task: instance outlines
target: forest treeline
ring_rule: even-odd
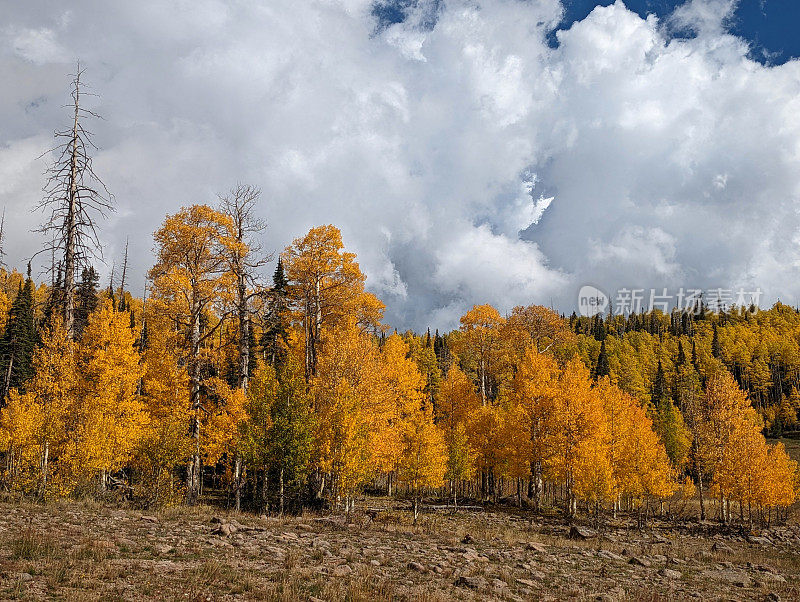
[[[365,277],[334,226],[315,227],[281,252],[271,282],[259,283],[256,268],[262,264],[252,212],[257,197],[250,188],[238,188],[217,207],[194,205],[167,217],[155,236],[156,263],[150,271],[149,297],[137,297],[120,285],[100,289],[95,271],[86,267],[76,282],[72,333],[65,327],[63,278],[40,285],[14,271],[0,273],[0,366],[4,396],[0,427],[4,487],[36,496],[106,495],[110,488],[144,504],[196,503],[204,487],[226,494],[229,504],[261,511],[296,511],[305,506],[351,508],[354,497],[365,489],[410,497],[416,503],[424,494],[494,500],[506,494],[535,509],[560,508],[567,514],[660,510],[665,502],[700,494],[723,520],[768,520],[774,509],[790,506],[798,491],[797,467],[780,446],[767,444],[761,430],[796,420],[797,311],[781,305],[740,318],[715,314],[691,320],[691,333],[670,329],[670,316],[648,315],[610,322],[563,317],[542,306],[517,307],[505,317],[489,305],[475,306],[462,317],[460,329],[444,334],[388,333],[382,322],[383,304],[365,289]],[[767,357],[785,389],[778,398],[772,382],[754,379],[753,366]]]
[[[477,305],[462,316],[457,331],[392,334],[383,322],[384,304],[365,289],[365,276],[334,225],[315,226],[280,253],[271,280],[262,276],[271,258],[262,249],[258,189],[239,185],[215,204],[195,204],[166,217],[154,235],[154,260],[142,297],[128,291],[127,246],[120,275],[102,288],[92,262],[100,219],[113,208],[113,198],[93,171],[91,134],[82,125],[95,114],[81,108],[81,71],[73,78],[71,127],[58,133],[42,203],[50,279],[39,284],[15,271],[0,270],[0,483],[5,489],[44,499],[65,496],[120,496],[143,505],[192,504],[222,496],[232,508],[279,513],[326,507],[350,512],[357,496],[366,491],[410,497],[416,518],[422,496],[513,502],[540,511],[557,509],[566,515],[634,512],[641,520],[653,511],[670,513],[699,494],[701,519],[714,513],[720,520],[751,523],[783,518],[798,494],[798,468],[780,444],[769,445],[763,435],[795,428],[799,403],[798,311],[779,304],[767,311],[674,313],[568,319],[542,306],[517,307],[504,316],[491,305]]]

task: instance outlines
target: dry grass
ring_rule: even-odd
[[[309,514],[297,518],[265,519],[247,515],[221,513],[207,506],[165,510],[154,516],[93,503],[58,503],[46,506],[0,502],[0,600],[309,600],[412,600],[559,599],[656,600],[683,599],[691,592],[710,600],[722,597],[738,600],[762,599],[769,587],[734,588],[709,581],[701,573],[728,562],[745,572],[747,563],[772,567],[787,578],[787,583],[768,585],[784,599],[800,599],[800,556],[792,549],[765,548],[731,541],[731,552],[710,552],[712,539],[685,534],[665,524],[658,527],[671,540],[669,544],[653,542],[652,531],[609,527],[597,538],[584,541],[566,540],[567,525],[555,518],[538,517],[534,520],[514,512],[478,513],[464,512],[423,514],[415,526],[409,513],[388,507],[372,520],[358,514],[350,526]],[[225,539],[212,535],[212,516],[237,520],[248,528]],[[659,560],[646,569],[627,564],[627,555],[683,559],[681,565]],[[668,583],[655,573],[666,565],[683,572],[683,578]],[[480,589],[454,585],[460,576],[484,582]],[[616,562],[597,556],[602,549],[626,557]],[[544,544],[546,554],[525,550],[529,541]],[[518,579],[528,580],[536,572],[534,590],[519,585]],[[465,549],[480,558],[465,562]],[[409,568],[410,561],[422,563],[423,570]]]

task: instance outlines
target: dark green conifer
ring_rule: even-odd
[[[4,400],[11,388],[24,390],[26,382],[34,375],[33,356],[38,340],[38,335],[35,323],[34,312],[34,285],[29,264],[27,277],[24,286],[20,286],[18,293],[11,306],[5,331],[0,341],[0,366],[2,377],[2,396]]]
[[[610,369],[605,340],[602,340],[601,346],[594,373],[595,378],[598,379],[610,375]]]

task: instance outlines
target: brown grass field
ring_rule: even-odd
[[[371,498],[369,506],[384,505],[385,512],[356,513],[349,525],[341,517],[312,515],[282,519],[229,514],[207,506],[171,509],[152,514],[89,502],[56,502],[44,505],[8,499],[0,503],[0,599],[7,600],[479,600],[674,600],[678,599],[731,600],[800,600],[800,530],[796,526],[774,527],[761,533],[763,540],[750,540],[735,530],[723,531],[713,524],[652,522],[645,530],[636,530],[634,520],[607,520],[600,532],[585,539],[569,539],[569,527],[560,518],[541,518],[505,509],[482,512],[432,512],[423,514],[419,525],[413,526],[409,512],[395,509],[396,501]]]

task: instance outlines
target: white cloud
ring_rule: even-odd
[[[42,163],[34,158],[48,147],[52,130],[64,126],[71,57],[80,57],[99,99],[93,105],[107,120],[93,124],[100,148],[95,166],[118,199],[119,210],[103,229],[107,258],[118,257],[128,234],[139,277],[150,264],[151,234],[167,212],[192,202],[208,202],[239,181],[263,188],[262,214],[268,220],[267,246],[278,251],[312,225],[335,223],[342,228],[346,244],[358,253],[370,286],[389,303],[389,322],[401,327],[453,326],[465,308],[488,300],[504,310],[521,303],[554,303],[569,313],[579,284],[589,281],[611,290],[621,286],[717,286],[750,281],[788,302],[800,301],[800,260],[793,237],[800,228],[800,61],[766,67],[748,59],[748,45],[724,30],[731,1],[693,0],[664,23],[629,12],[622,2],[602,7],[558,35],[559,48],[549,48],[546,37],[562,16],[559,1],[461,0],[419,2],[406,22],[378,32],[369,0],[245,1],[98,3],[76,0],[62,13],[41,3],[0,0],[6,25],[0,38],[0,76],[14,84],[0,90],[0,200],[16,223],[7,243],[8,260],[21,262],[37,249],[37,240],[24,232],[38,219],[27,211],[40,198]],[[695,31],[691,39],[670,38],[675,29]]]

